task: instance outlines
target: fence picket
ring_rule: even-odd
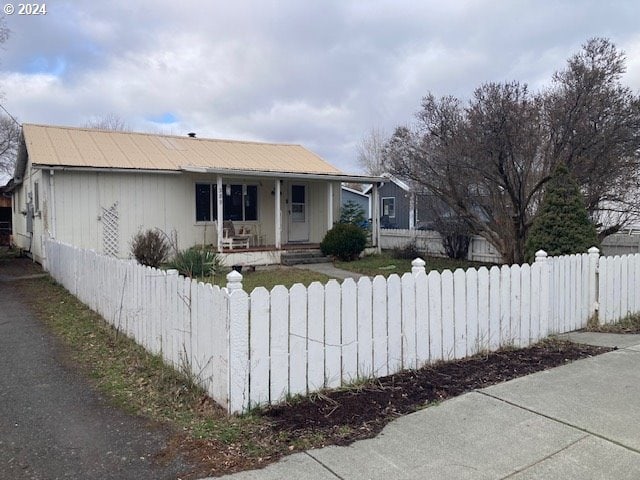
[[[367,277],[363,277],[358,280],[357,287],[357,341],[358,347],[357,351],[358,363],[358,377],[363,378],[369,377],[373,375],[373,338],[372,315],[372,285],[371,280]]]
[[[280,285],[274,287],[271,291],[270,300],[270,401],[274,403],[284,399],[288,393],[289,353],[288,347],[289,335],[289,292],[284,286]]]
[[[499,345],[504,347],[511,344],[512,340],[511,333],[510,319],[511,313],[511,307],[510,303],[511,299],[511,271],[509,266],[503,265],[500,271],[500,322]]]
[[[289,391],[290,395],[307,394],[307,340],[308,336],[307,327],[307,290],[305,286],[301,284],[294,284],[289,291],[289,306],[290,310],[289,319]]]
[[[325,385],[330,388],[335,388],[341,385],[341,292],[340,284],[335,280],[330,280],[325,287],[325,318],[324,322],[325,328]]]
[[[427,275],[428,285],[429,330],[430,352],[430,359],[432,363],[444,359],[443,353],[442,310],[442,285],[440,272],[432,271]]]
[[[510,268],[510,276],[509,280],[510,288],[510,296],[509,333],[509,343],[515,346],[520,346],[520,335],[521,295],[521,267],[518,265],[512,265]]]
[[[480,267],[477,272],[478,292],[478,312],[477,316],[478,322],[477,335],[477,339],[476,343],[478,352],[490,349],[490,294],[489,271],[486,267]]]
[[[396,274],[391,274],[387,280],[387,324],[388,343],[387,345],[389,374],[402,370],[402,329],[401,321],[402,317],[401,288],[401,284],[400,277]]]
[[[527,264],[522,264],[520,271],[520,304],[519,333],[518,344],[522,347],[528,346],[530,343],[531,335],[530,331],[531,327],[531,267]],[[517,323],[518,319],[515,320]]]
[[[324,374],[325,364],[324,307],[325,303],[324,286],[318,282],[312,282],[308,288],[308,358],[307,362],[308,368],[308,386],[310,391],[318,390],[325,387],[325,378]]]
[[[401,306],[402,318],[401,316],[402,364],[403,368],[408,369],[417,369],[416,334],[416,287],[413,273],[407,272],[401,278],[401,287],[402,291],[401,296]]]
[[[415,309],[416,321],[415,325],[416,333],[416,366],[419,368],[428,363],[430,357],[429,346],[430,342],[429,337],[429,314],[428,291],[428,281],[426,272],[422,271],[415,276]]]
[[[467,353],[467,347],[466,342],[467,338],[466,323],[466,318],[467,314],[466,307],[466,273],[461,269],[456,269],[453,274],[454,290],[454,296],[453,300],[454,304],[454,319],[453,323],[454,331],[454,347],[453,352],[454,358],[464,358]]]
[[[381,276],[376,276],[373,280],[372,286],[373,292],[373,345],[374,349],[373,356],[373,362],[374,375],[380,377],[389,374],[387,358],[387,283],[385,278]]]
[[[454,293],[453,276],[452,272],[448,270],[444,270],[441,275],[442,303],[442,353],[445,360],[449,360],[454,358],[455,352],[454,311]]]
[[[342,301],[341,316],[341,326],[342,336],[341,340],[342,346],[342,355],[341,376],[343,385],[350,383],[357,379],[358,363],[357,324],[357,287],[355,282],[352,278],[344,279],[341,288]]]

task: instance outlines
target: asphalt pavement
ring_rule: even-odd
[[[28,303],[4,270],[0,288],[0,480],[38,479],[173,479],[189,468],[177,461],[161,466],[154,458],[167,443],[171,433],[161,426],[149,424],[146,420],[126,414],[110,406],[91,386],[75,367],[69,365],[64,349],[26,307]]]
[[[552,479],[575,480],[596,479],[637,480],[640,476],[640,335],[624,335],[573,333],[567,336],[576,342],[619,347],[615,351],[465,394],[393,421],[375,438],[356,442],[347,448],[333,446],[293,455],[263,469],[230,475],[222,478],[238,480],[305,479],[313,480],[494,479]]]

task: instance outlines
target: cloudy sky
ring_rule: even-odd
[[[356,161],[357,144],[373,127],[391,132],[396,125],[410,123],[425,93],[468,97],[476,86],[487,81],[521,80],[536,90],[548,84],[552,74],[590,37],[607,36],[626,52],[628,71],[623,81],[636,92],[640,91],[640,2],[636,0],[530,0],[328,1],[109,0],[47,0],[45,16],[7,15],[6,22],[12,32],[0,53],[0,89],[4,94],[3,105],[22,122],[78,126],[111,113],[125,120],[133,130],[185,134],[192,131],[203,137],[300,143],[351,174],[360,171]]]

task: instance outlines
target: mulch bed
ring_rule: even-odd
[[[357,440],[373,437],[395,418],[458,395],[515,378],[607,352],[613,349],[574,344],[564,341],[546,341],[524,349],[506,350],[456,361],[444,362],[414,371],[408,371],[385,377],[348,389],[326,391],[286,404],[268,407],[258,414],[270,426],[259,433],[270,446],[271,455],[256,457],[248,456],[231,445],[202,441],[197,447],[191,442],[192,454],[196,454],[201,465],[198,474],[218,475],[240,470],[261,468],[286,454],[307,448],[318,448],[328,445],[347,445]]]

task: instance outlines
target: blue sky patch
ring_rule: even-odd
[[[62,57],[48,58],[39,56],[32,59],[28,62],[25,68],[25,72],[31,74],[47,74],[55,76],[61,76],[66,70],[67,64],[66,60]]]
[[[166,124],[172,124],[177,122],[178,120],[176,116],[172,113],[171,112],[167,112],[160,115],[152,117],[149,118],[149,120],[155,123]]]

